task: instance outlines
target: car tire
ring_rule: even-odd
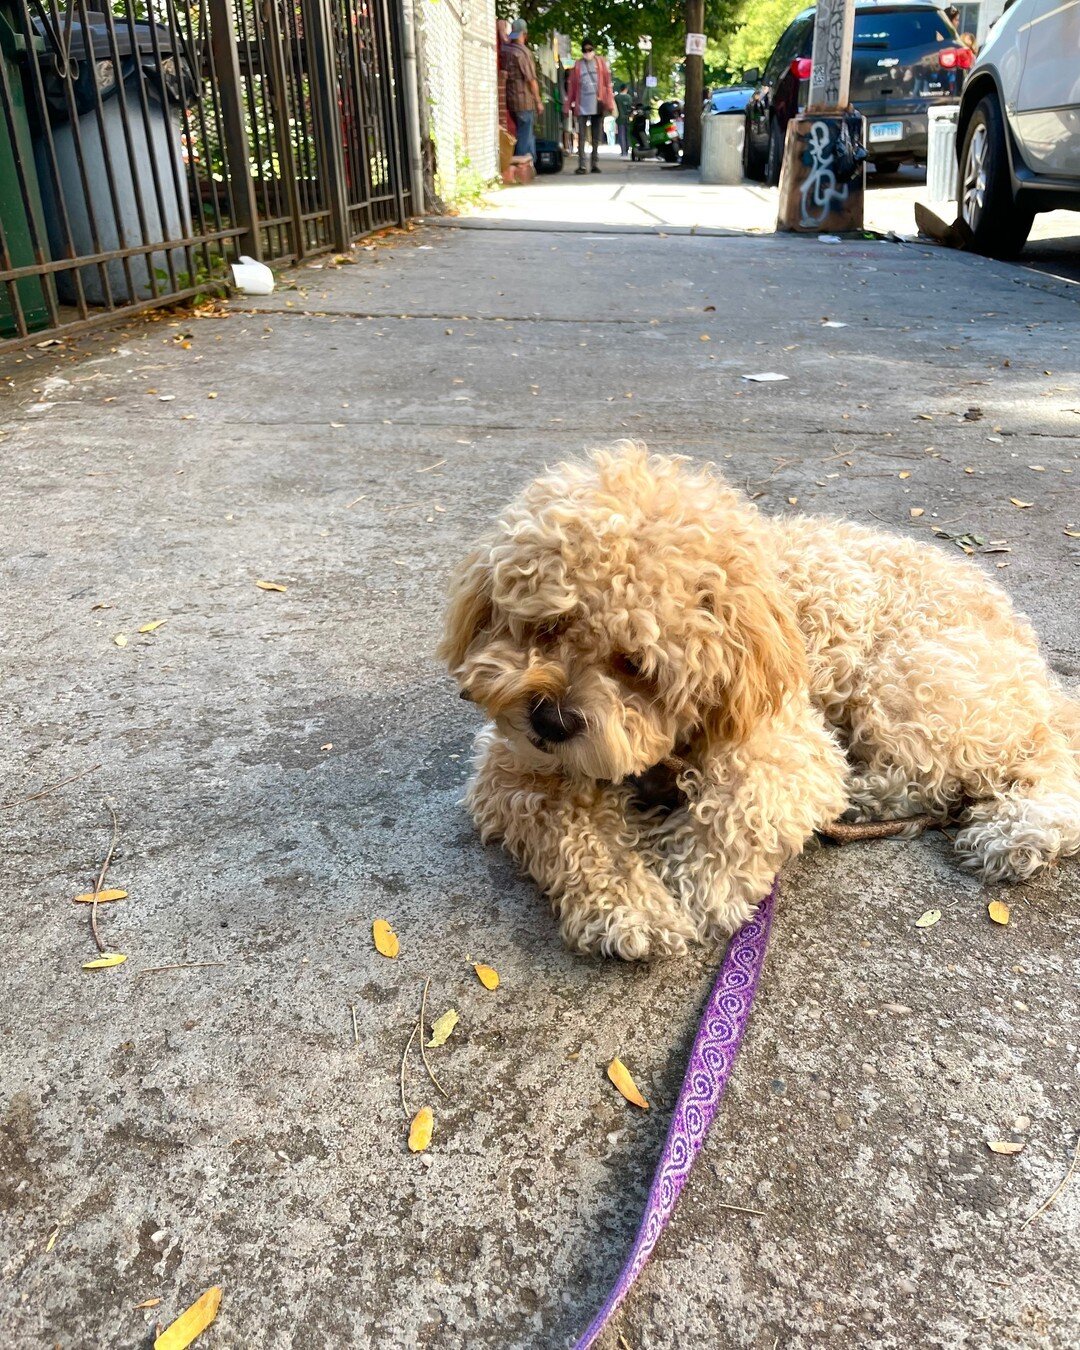
[[[744,175],[749,179],[760,182],[764,175],[765,164],[753,148],[749,118],[744,121],[743,162]]]
[[[966,128],[959,164],[959,205],[961,218],[970,236],[970,246],[977,252],[1000,259],[1014,258],[1022,249],[1032,226],[1034,213],[1016,201],[1012,190],[1004,119],[995,95],[989,93],[976,106]]]
[[[877,175],[889,175],[896,174],[899,170],[903,161],[898,158],[878,158],[873,161],[874,168]]]
[[[769,146],[764,175],[764,184],[769,187],[777,187],[780,180],[784,149],[784,134],[774,117],[770,123]]]

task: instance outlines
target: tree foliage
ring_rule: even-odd
[[[718,38],[708,43],[705,60],[706,79],[715,85],[738,82],[744,69],[755,66],[764,67],[778,39],[793,18],[807,6],[807,0],[738,0],[727,25]]]

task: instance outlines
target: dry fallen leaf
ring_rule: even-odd
[[[798,499],[795,495],[787,498],[788,504],[794,506],[798,504]]]
[[[430,1107],[423,1107],[416,1114],[411,1122],[408,1140],[408,1149],[413,1152],[422,1152],[429,1146],[432,1138],[434,1122],[433,1113]]]
[[[490,990],[494,990],[498,988],[500,983],[500,978],[495,969],[487,965],[474,963],[474,970],[483,985]]]
[[[911,475],[911,471],[902,471],[897,475],[901,479],[908,479]]]
[[[444,1045],[458,1023],[459,1016],[456,1010],[450,1009],[432,1023],[431,1029],[432,1033],[431,1039],[427,1043],[427,1048],[437,1048]]]
[[[935,909],[931,909],[924,912],[915,922],[916,928],[928,928],[933,926],[938,923],[942,916],[940,910]]]
[[[1025,1146],[1023,1142],[1001,1141],[988,1141],[987,1146],[990,1150],[998,1154],[1007,1155],[1014,1155],[1020,1153]]]
[[[1019,508],[1023,509],[1024,508],[1032,507],[1034,503],[1021,500],[1014,497],[1010,497],[1010,502]]]
[[[116,952],[105,952],[98,957],[82,963],[82,969],[89,970],[107,969],[121,964],[127,960],[127,955]]]
[[[169,621],[166,619],[154,621],[141,626],[137,631],[141,634],[152,633]]]
[[[45,1254],[50,1253],[54,1247],[60,1231],[59,1224],[52,1231],[49,1236],[45,1248]]]
[[[265,591],[280,592],[286,592],[287,588],[285,585],[267,580],[258,580],[254,583],[257,587]]]
[[[1073,530],[1065,528],[1063,532],[1067,536],[1071,538],[1080,538],[1080,531]]]
[[[82,893],[73,898],[75,903],[93,903],[96,896],[97,903],[106,903],[127,898],[128,892],[122,889],[105,889],[98,892]]]
[[[113,640],[115,645],[121,648],[126,647],[128,640],[125,634],[117,634]]]
[[[909,512],[910,518],[920,518],[924,513],[924,508],[910,508]]]
[[[1008,925],[1010,921],[1010,908],[1006,903],[999,901],[993,901],[988,905],[987,910],[990,919],[997,924],[1004,926]]]
[[[208,1290],[164,1331],[154,1340],[154,1350],[184,1350],[215,1320],[223,1293],[220,1287],[215,1286]]]
[[[137,1310],[150,1309],[159,1306],[163,1300],[159,1297],[146,1299],[132,1306]]]
[[[607,1070],[607,1074],[611,1082],[626,1100],[642,1109],[648,1109],[649,1104],[642,1095],[629,1071],[619,1058],[612,1061]]]
[[[373,923],[372,928],[373,940],[377,951],[385,957],[392,959],[398,956],[400,947],[399,940],[387,921],[383,919],[376,919]]]

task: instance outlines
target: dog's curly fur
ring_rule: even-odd
[[[441,653],[463,692],[488,714],[467,799],[484,839],[501,839],[551,898],[570,947],[632,959],[683,952],[689,942],[735,931],[749,916],[779,868],[820,828],[846,811],[856,819],[896,818],[922,812],[960,818],[956,847],[964,865],[991,881],[1024,879],[1058,857],[1080,851],[1080,705],[1054,685],[1029,624],[975,565],[905,539],[834,520],[799,516],[767,518],[714,472],[622,442],[536,478],[509,507],[456,572]],[[575,733],[551,743],[535,730],[540,703]],[[645,789],[666,762],[677,793],[656,806]]]

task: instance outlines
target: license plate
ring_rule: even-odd
[[[903,122],[896,121],[871,124],[869,128],[869,142],[874,143],[892,141],[903,139]]]

